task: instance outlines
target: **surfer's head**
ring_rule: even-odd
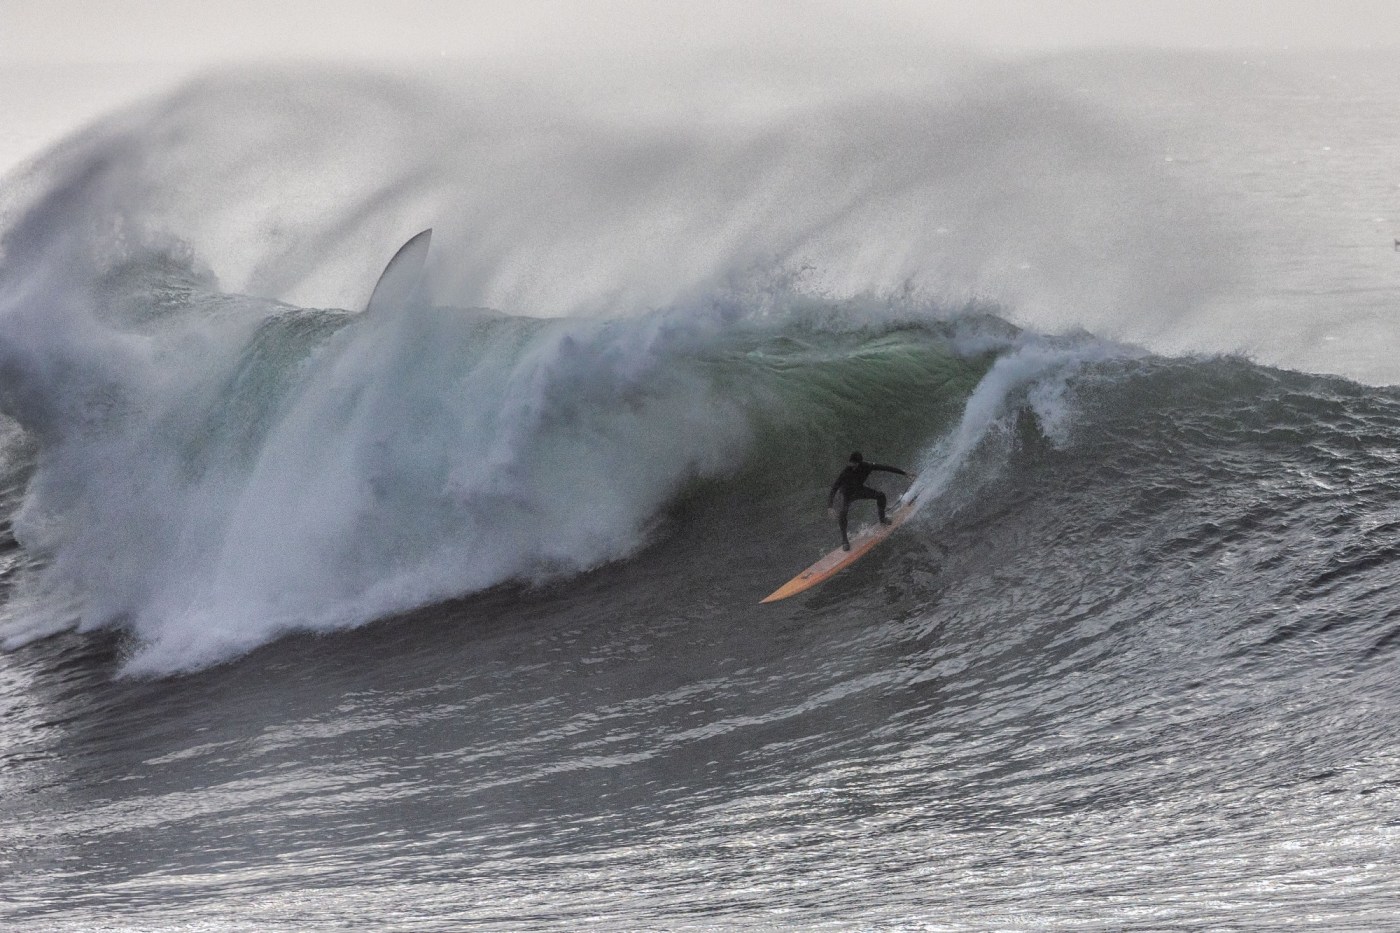
[[[858,451],[851,453],[849,459],[850,463],[859,463],[863,461],[863,455]]]

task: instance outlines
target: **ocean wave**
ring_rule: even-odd
[[[1386,392],[1268,369],[1234,358],[1165,359],[1086,335],[1053,338],[1018,330],[993,316],[900,305],[875,318],[868,305],[801,296],[745,314],[730,297],[618,319],[539,319],[411,302],[393,313],[356,314],[251,302],[252,314],[227,314],[226,296],[190,291],[184,311],[138,329],[87,319],[86,326],[26,340],[23,314],[6,318],[5,399],[27,438],[5,464],[23,496],[13,511],[13,532],[25,552],[5,624],[8,648],[63,629],[115,628],[129,636],[128,672],[157,674],[198,668],[241,655],[290,631],[331,631],[507,584],[540,585],[634,557],[662,537],[693,534],[668,520],[680,503],[706,497],[752,496],[770,510],[809,508],[799,489],[820,490],[847,449],[862,448],[917,469],[925,532],[1016,497],[1011,489],[1079,476],[1125,516],[1107,534],[1133,538],[1143,495],[1174,501],[1199,492],[1181,478],[1183,450],[1195,448],[1210,471],[1262,470],[1240,452],[1262,446],[1272,458],[1298,443],[1322,473],[1397,429]],[[1214,519],[1180,545],[1189,553],[1208,552]],[[1049,471],[1023,474],[1031,451],[1051,450]]]
[[[1100,114],[1081,112],[1045,88],[1009,82],[952,99],[827,100],[761,131],[737,124],[626,128],[567,119],[533,98],[516,110],[454,109],[423,89],[371,76],[310,80],[225,75],[196,81],[169,97],[109,118],[49,154],[13,198],[0,251],[0,409],[23,428],[3,463],[13,535],[24,551],[0,627],[10,648],[62,629],[116,628],[129,636],[128,670],[156,673],[196,668],[243,654],[289,631],[340,629],[491,587],[573,578],[690,531],[669,522],[681,504],[708,496],[753,498],[761,509],[800,509],[850,448],[918,468],[924,529],[1001,501],[1029,451],[1102,451],[1121,458],[1125,442],[1170,459],[1182,434],[1230,450],[1260,405],[1246,390],[1170,411],[1171,433],[1149,435],[1170,402],[1244,366],[1244,384],[1270,370],[1211,357],[1158,364],[1141,349],[1082,333],[1050,337],[1022,327],[1048,307],[1048,324],[1103,322],[1105,333],[1159,335],[1164,321],[1192,313],[1229,275],[1170,192],[1140,176]],[[437,303],[405,300],[387,313],[359,313],[370,280],[366,249],[419,212],[467,219],[428,268]],[[347,106],[381,145],[342,165]],[[1174,486],[1144,466],[1115,476],[1125,490]],[[1265,430],[1313,438],[1337,427],[1320,399],[1317,424]],[[344,310],[287,303],[326,292],[361,296]],[[1023,181],[1074,176],[1073,203]],[[1159,396],[1141,395],[1157,365],[1175,374]],[[1127,410],[1121,438],[1094,432]],[[1125,211],[1133,191],[1163,210]],[[1308,446],[1351,454],[1347,439]],[[294,166],[267,153],[301,152]]]
[[[75,327],[33,338],[22,309],[4,318],[7,351],[1,359],[9,411],[39,443],[14,529],[37,568],[26,581],[60,616],[38,623],[31,612],[8,633],[10,647],[56,629],[118,627],[132,636],[131,671],[161,672],[199,667],[242,653],[287,631],[342,629],[431,602],[515,581],[540,582],[626,558],[647,545],[671,502],[698,483],[722,483],[806,449],[811,455],[871,438],[911,452],[948,422],[985,363],[987,351],[959,352],[955,331],[989,330],[988,323],[928,327],[892,319],[876,327],[825,329],[812,321],[840,316],[839,310],[808,298],[781,324],[770,308],[747,318],[723,301],[618,319],[537,319],[416,304],[387,315],[293,310],[270,303],[250,315],[226,315],[221,296],[190,293],[186,312],[136,330],[87,316]]]

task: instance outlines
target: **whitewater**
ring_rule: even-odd
[[[1022,62],[831,64],[817,82],[768,74],[638,92],[624,82],[315,70],[211,73],[99,120],[10,173],[0,203],[0,921],[32,929],[1387,929],[1395,923],[1400,690],[1394,685],[1400,420],[1394,158],[1400,155],[1400,60],[1105,53]],[[757,600],[837,543],[826,488],[852,449],[911,471],[922,509],[879,549],[822,587],[772,607]],[[374,287],[395,249],[431,225],[425,266]]]

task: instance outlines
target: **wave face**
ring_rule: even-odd
[[[81,629],[118,625],[136,638],[131,670],[166,671],[202,666],[250,649],[286,631],[338,629],[510,581],[539,582],[631,556],[649,540],[672,502],[706,481],[722,481],[824,437],[859,439],[863,413],[898,398],[929,413],[896,432],[903,444],[946,421],[980,364],[955,352],[947,333],[913,326],[842,335],[796,324],[754,324],[718,307],[661,312],[623,320],[539,320],[419,305],[388,315],[254,308],[221,321],[221,299],[193,295],[160,326],[137,334],[88,321],[88,330],[38,348],[16,336],[4,361],[12,413],[39,443],[15,533],[35,562],[30,603],[55,607],[56,617],[29,613],[9,644],[68,625],[75,600]],[[67,356],[83,358],[82,365],[53,365]]]
[[[540,585],[635,556],[660,538],[695,534],[674,517],[697,497],[751,497],[759,514],[805,514],[847,448],[864,447],[917,468],[929,528],[1013,494],[1007,479],[1102,489],[1106,541],[1137,548],[1143,520],[1191,492],[1186,466],[1217,492],[1265,471],[1300,497],[1259,507],[1287,529],[1336,487],[1338,469],[1388,482],[1383,463],[1328,463],[1319,451],[1356,456],[1392,426],[1389,395],[1221,359],[1169,361],[1089,337],[1046,339],[977,313],[931,324],[934,309],[793,297],[778,311],[718,300],[621,319],[535,319],[416,303],[389,315],[310,310],[213,294],[167,285],[161,317],[136,326],[86,317],[82,328],[34,335],[14,313],[1,365],[10,413],[25,430],[12,441],[7,484],[18,501],[12,527],[26,557],[7,627],[10,647],[65,628],[117,628],[131,635],[128,671],[160,673],[197,668],[242,654],[287,632],[336,630],[508,583]],[[1196,567],[1254,525],[1242,517],[1211,513],[1172,537]],[[1027,473],[1026,449],[1053,451],[1054,470]],[[1132,575],[1146,581],[1161,575],[1161,560],[1145,558]],[[790,564],[774,557],[774,583]]]

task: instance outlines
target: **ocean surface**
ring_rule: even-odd
[[[1400,921],[1400,152],[1400,55],[1115,53],[1004,60],[823,62],[629,85],[626,69],[587,77],[279,71],[212,73],[104,117],[11,171],[0,194],[0,927],[21,930],[465,929],[1400,930]],[[839,542],[825,492],[853,449],[918,476],[878,480],[892,497],[916,491],[923,506],[890,540],[824,586],[771,606],[760,599]],[[398,245],[427,226],[435,230],[424,276],[365,306]]]

